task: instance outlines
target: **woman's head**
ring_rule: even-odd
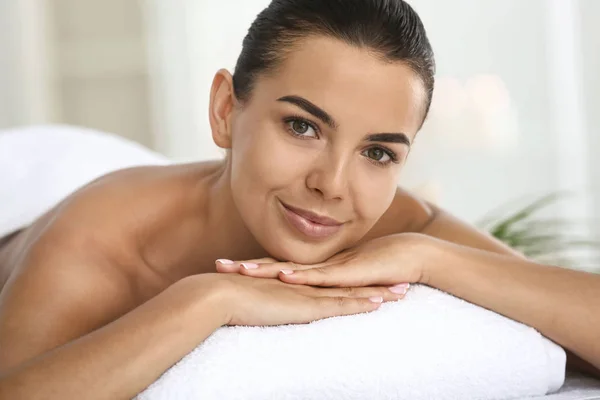
[[[353,244],[368,232],[388,208],[394,196],[399,175],[415,136],[427,114],[432,97],[434,68],[433,54],[422,24],[416,13],[402,0],[274,0],[254,21],[244,41],[233,77],[225,71],[218,72],[213,83],[210,114],[213,136],[218,146],[230,149],[227,160],[233,199],[244,222],[261,245],[274,257],[304,263],[320,261]],[[315,225],[295,215],[303,210],[321,215],[337,222],[306,216],[310,220],[322,223]]]

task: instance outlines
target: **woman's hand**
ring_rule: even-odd
[[[226,325],[243,325],[258,326],[307,323],[324,318],[368,312],[376,310],[383,301],[389,301],[398,300],[399,296],[382,287],[354,288],[318,288],[302,285],[294,285],[274,279],[262,279],[234,274],[202,274],[197,277],[205,283],[207,278],[213,282],[208,285],[216,290],[219,305],[223,306],[226,313]]]
[[[420,282],[423,275],[426,254],[434,247],[429,243],[434,240],[421,234],[403,233],[375,239],[337,254],[323,263],[312,265],[303,265],[287,262],[277,262],[272,259],[266,259],[237,262],[222,260],[217,260],[217,271],[226,273],[237,272],[243,275],[265,278],[278,278],[282,281],[293,284],[328,287],[365,287],[374,285],[385,286],[400,294],[405,294],[410,283]]]

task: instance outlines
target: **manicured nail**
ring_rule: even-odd
[[[231,260],[225,259],[217,259],[219,260],[215,260],[219,263],[226,265],[234,264],[235,263]]]
[[[283,269],[285,270],[280,270],[280,272],[281,272],[285,275],[289,275],[293,274],[293,272],[295,271],[291,270]]]
[[[374,303],[382,303],[383,301],[383,297],[370,297],[369,300]]]
[[[258,268],[258,264],[250,263],[241,263],[241,266],[246,269],[256,269]]]
[[[389,288],[389,290],[393,293],[402,295],[406,294],[411,284],[405,283],[397,285],[396,285]]]

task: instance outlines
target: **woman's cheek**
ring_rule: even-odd
[[[359,212],[365,219],[373,221],[379,219],[387,210],[393,201],[397,187],[397,179],[386,171],[371,171],[362,171],[356,174],[353,193]]]
[[[288,185],[300,177],[305,176],[313,163],[315,156],[316,150],[310,148],[295,146],[284,140],[274,140],[262,149],[269,150],[266,152],[256,152],[254,159],[254,163],[261,171],[260,180],[271,182],[274,187]]]

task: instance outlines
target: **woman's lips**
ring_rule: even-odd
[[[320,216],[308,211],[289,206],[282,202],[280,202],[282,206],[284,214],[289,223],[300,232],[305,235],[312,238],[327,238],[338,232],[344,224],[328,217]]]

